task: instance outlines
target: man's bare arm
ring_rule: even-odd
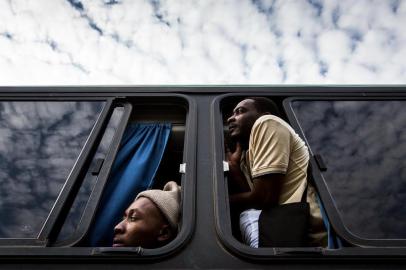
[[[237,210],[242,211],[252,208],[258,209],[262,209],[273,205],[277,205],[279,200],[281,184],[283,180],[284,176],[283,174],[269,174],[255,178],[254,177],[253,186],[253,190],[248,192],[244,192],[236,194],[230,196],[230,201],[231,207]]]
[[[228,176],[229,181],[229,185],[230,193],[232,194],[246,192],[250,191],[250,188],[245,177],[240,168],[240,161],[242,153],[242,149],[240,144],[238,143],[237,142],[236,147],[234,152],[227,151],[227,158],[229,166],[229,178]]]

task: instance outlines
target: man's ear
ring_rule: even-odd
[[[170,226],[168,224],[164,224],[161,228],[157,239],[159,240],[157,241],[163,242],[167,241],[172,238],[172,232]]]

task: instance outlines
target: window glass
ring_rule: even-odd
[[[36,238],[40,231],[59,193],[70,173],[103,108],[104,102],[57,102],[53,101],[47,102],[5,102],[0,102],[0,234],[0,238]]]
[[[93,174],[92,170],[89,170],[86,175],[81,187],[70,210],[69,214],[66,220],[58,237],[58,240],[63,240],[69,237],[76,229],[78,225],[93,188],[96,183],[97,175]],[[95,168],[100,160],[104,160],[108,152],[115,133],[124,112],[124,107],[119,107],[114,109],[113,113],[107,126],[98,148],[94,157],[92,163],[90,167],[91,169]]]
[[[320,154],[328,170],[321,172],[344,224],[351,233],[361,238],[378,239],[406,239],[406,209],[404,205],[406,198],[406,101],[293,101],[292,107],[313,154]]]

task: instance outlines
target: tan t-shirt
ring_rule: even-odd
[[[283,204],[296,202],[300,202],[307,183],[307,170],[309,159],[309,152],[304,142],[286,122],[280,118],[273,115],[265,115],[256,120],[251,131],[249,142],[249,149],[243,153],[241,160],[241,168],[248,181],[251,188],[253,179],[260,176],[272,173],[280,173],[285,175],[281,188],[279,204]],[[320,209],[316,201],[315,191],[313,187],[309,184],[307,194],[307,201],[310,205],[310,227],[309,236],[312,245],[319,246],[327,246],[327,236],[322,219]]]

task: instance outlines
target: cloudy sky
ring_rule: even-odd
[[[274,0],[105,0],[0,0],[0,85],[106,85],[163,84],[406,84],[406,0]]]

